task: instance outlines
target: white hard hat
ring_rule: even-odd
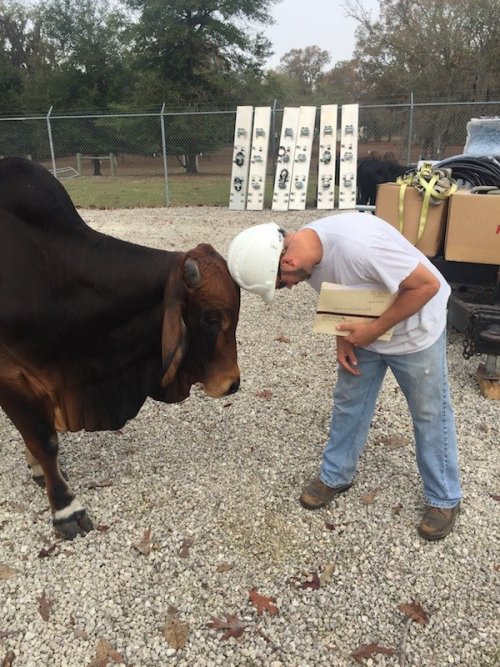
[[[232,241],[228,250],[227,261],[229,271],[234,280],[241,288],[260,295],[267,305],[272,301],[275,289],[279,262],[284,242],[284,231],[275,223],[264,223],[246,229],[238,234]]]

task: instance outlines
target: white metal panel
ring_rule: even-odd
[[[298,210],[304,210],[306,205],[306,200],[310,166],[316,114],[316,106],[300,106],[299,113],[297,136],[292,173],[289,202],[289,209]]]
[[[336,158],[338,105],[332,105],[322,105],[320,113],[319,147],[318,168],[317,209],[333,209],[335,204],[335,178]]]
[[[358,128],[359,104],[342,105],[340,141],[340,158],[339,181],[339,209],[356,209],[357,187],[357,163],[358,141]]]
[[[299,115],[299,108],[293,107],[285,107],[284,112],[277,157],[272,206],[272,210],[288,210],[291,181]]]
[[[231,179],[229,204],[229,208],[235,210],[245,210],[248,188],[248,179],[250,159],[250,151],[253,114],[253,106],[238,106],[236,114],[232,170]]]
[[[271,113],[271,107],[256,107],[254,114],[249,173],[247,199],[247,210],[262,210],[264,206],[264,202],[266,179],[269,144]]]

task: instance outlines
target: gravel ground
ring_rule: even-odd
[[[365,645],[357,662],[364,665],[447,666],[486,667],[500,664],[498,600],[495,589],[500,565],[498,546],[498,449],[500,426],[500,403],[481,397],[474,377],[479,359],[463,360],[461,335],[449,331],[449,367],[459,435],[464,502],[455,532],[442,542],[426,544],[415,531],[423,508],[422,490],[415,463],[411,424],[403,397],[391,375],[385,381],[354,487],[329,507],[314,513],[303,510],[297,501],[302,484],[316,472],[327,433],[335,371],[333,338],[311,334],[316,297],[306,284],[278,293],[270,307],[253,295],[243,292],[238,337],[242,385],[238,394],[216,401],[195,390],[185,403],[169,406],[148,400],[138,417],[119,432],[62,434],[61,459],[72,485],[99,529],[67,543],[54,538],[46,495],[30,480],[18,433],[1,412],[0,522],[0,664],[17,667],[97,667],[121,663],[138,667],[188,666],[289,667],[341,666],[357,664],[351,654]],[[81,212],[86,221],[100,231],[148,245],[183,250],[207,240],[224,254],[233,235],[250,224],[272,219],[292,230],[318,215],[317,211],[294,213],[255,213],[199,208]],[[398,607],[413,602],[414,622]]]

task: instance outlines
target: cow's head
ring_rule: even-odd
[[[162,357],[165,371],[162,382],[165,392],[165,400],[172,402],[182,400],[188,396],[192,384],[199,382],[210,397],[219,397],[238,391],[240,375],[237,359],[236,334],[240,303],[240,290],[229,274],[225,260],[209,244],[201,244],[184,255],[178,274],[171,275],[165,290],[162,341]]]

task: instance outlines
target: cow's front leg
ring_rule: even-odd
[[[57,434],[53,431],[47,440],[42,443],[34,440],[26,440],[26,445],[30,454],[43,472],[47,494],[53,514],[53,524],[57,533],[65,539],[72,539],[78,535],[82,535],[93,529],[93,524],[86,512],[70,488],[60,469],[58,459],[58,452],[59,448]]]

